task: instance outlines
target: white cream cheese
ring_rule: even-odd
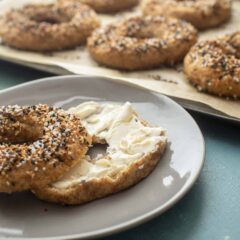
[[[86,102],[76,107],[69,109],[69,112],[74,114],[79,117],[90,134],[106,141],[108,145],[105,156],[101,156],[91,160],[89,156],[71,170],[60,180],[54,184],[55,187],[60,188],[65,188],[73,184],[82,182],[83,181],[88,181],[94,178],[100,178],[106,176],[113,176],[126,168],[136,161],[153,152],[157,149],[159,143],[166,142],[166,138],[164,130],[160,127],[153,127],[145,126],[136,114],[131,104],[128,102],[122,105],[117,105],[106,103]]]

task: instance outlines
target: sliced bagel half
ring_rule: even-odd
[[[160,127],[152,127],[145,121],[139,117],[133,109],[130,103],[125,103],[124,105],[102,104],[94,102],[86,102],[75,108],[70,109],[69,111],[80,117],[87,130],[93,137],[95,143],[108,144],[107,149],[105,154],[100,154],[92,158],[88,154],[82,162],[75,166],[59,180],[43,188],[38,188],[32,189],[33,193],[39,198],[46,201],[70,205],[75,205],[84,203],[104,197],[128,188],[136,184],[151,173],[159,161],[167,145],[167,139],[165,131]]]

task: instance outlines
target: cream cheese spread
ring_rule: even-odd
[[[52,185],[58,188],[66,188],[73,184],[80,183],[83,181],[88,181],[94,178],[110,177],[114,177],[120,172],[126,169],[133,163],[139,160],[157,150],[159,144],[167,141],[165,131],[160,127],[151,127],[146,124],[137,115],[129,101],[122,105],[111,104],[107,103],[89,102],[85,102],[76,107],[69,109],[69,112],[74,114],[80,118],[83,124],[91,135],[105,141],[108,146],[106,151],[106,155],[101,155],[94,159],[90,159],[90,156],[86,156],[86,158],[66,174],[57,182]]]

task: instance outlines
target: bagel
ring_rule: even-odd
[[[125,19],[119,23],[111,24],[97,30],[93,32],[87,43],[88,49],[92,57],[99,63],[107,66],[113,68],[125,70],[137,70],[148,69],[161,66],[159,65],[171,65],[183,59],[183,58],[190,48],[197,40],[197,32],[194,27],[187,23],[178,19],[161,17],[144,17],[136,16]]]
[[[55,109],[46,105],[38,105],[27,107],[22,107],[15,105],[13,106],[6,106],[0,107],[0,192],[6,192],[8,193],[27,190],[34,185],[42,186],[58,179],[68,170],[74,165],[80,161],[87,151],[88,147],[91,143],[91,138],[81,124],[80,120],[73,115],[67,113],[61,109]]]
[[[153,171],[165,149],[167,142],[165,131],[158,127],[151,127],[135,113],[130,103],[122,105],[102,104],[94,102],[89,102],[81,104],[77,107],[69,110],[74,113],[82,119],[82,122],[93,137],[95,142],[107,143],[108,147],[105,154],[96,156],[92,160],[89,155],[85,157],[84,161],[75,166],[58,181],[48,185],[44,188],[37,188],[33,189],[34,194],[39,198],[46,201],[70,205],[81,204],[107,196],[125,189],[137,183],[147,176]]]
[[[35,51],[52,51],[73,48],[85,43],[87,38],[95,28],[99,27],[99,21],[94,11],[89,6],[78,4],[66,4],[63,6],[55,4],[47,5],[28,5],[20,9],[15,9],[11,10],[4,15],[0,21],[0,33],[3,43],[17,49]]]
[[[60,4],[62,4],[70,2],[80,2],[80,3],[88,5],[96,11],[96,12],[101,13],[112,13],[121,11],[129,9],[135,6],[139,3],[139,0],[120,0],[122,1],[116,0],[59,0]]]
[[[148,15],[155,16],[162,15],[174,17],[187,21],[194,25],[198,29],[205,29],[217,26],[221,24],[229,19],[231,15],[231,0],[145,0],[142,5],[142,11],[144,15]]]
[[[203,41],[195,45],[190,51],[185,58],[184,63],[184,71],[186,76],[189,81],[201,91],[205,91],[219,96],[234,98],[240,98],[240,32],[236,32],[236,33],[214,40]]]

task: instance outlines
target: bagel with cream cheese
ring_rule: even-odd
[[[150,174],[156,166],[166,147],[167,140],[165,131],[160,127],[150,127],[149,124],[140,118],[133,109],[129,102],[123,105],[105,104],[101,104],[94,102],[88,102],[82,104],[75,108],[70,109],[70,112],[81,118],[83,124],[94,139],[95,143],[104,143],[108,144],[106,154],[97,156],[93,158],[86,156],[82,162],[75,166],[69,171],[59,180],[48,185],[44,188],[35,188],[31,190],[41,199],[52,202],[70,205],[82,204],[97,199],[107,196],[125,189],[137,183]]]

